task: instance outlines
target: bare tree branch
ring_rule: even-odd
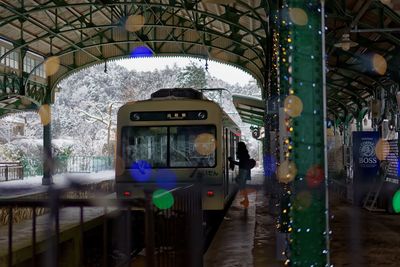
[[[94,120],[102,123],[106,125],[107,127],[108,125],[108,119],[107,121],[103,121],[105,120],[101,117],[100,117],[90,114],[87,112],[83,110],[79,109],[77,109],[77,110],[85,115],[90,118]]]

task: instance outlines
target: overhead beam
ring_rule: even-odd
[[[42,23],[32,19],[28,16],[22,13],[3,3],[0,3],[0,5],[11,12],[12,12],[27,20],[31,23],[40,28],[50,33],[55,37],[59,38],[73,47],[87,54],[98,61],[102,60],[89,52],[84,50],[74,44],[72,41],[65,37],[61,35],[59,35],[55,32],[45,25],[42,24]]]
[[[354,28],[358,23],[359,21],[366,12],[370,6],[374,1],[375,0],[367,0],[362,6],[359,11],[358,11],[356,16],[353,20],[350,25],[350,29]]]

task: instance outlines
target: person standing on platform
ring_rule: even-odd
[[[249,202],[247,192],[245,188],[246,184],[246,181],[251,179],[251,168],[249,164],[250,158],[246,145],[244,142],[239,142],[237,146],[237,149],[236,156],[239,161],[234,161],[231,156],[228,158],[230,162],[231,168],[232,169],[233,169],[235,164],[239,166],[239,173],[237,177],[236,176],[236,181],[239,185],[240,193],[244,198],[240,203],[246,208],[249,206]]]

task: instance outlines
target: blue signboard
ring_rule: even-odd
[[[353,184],[351,185],[353,189],[353,202],[357,205],[361,205],[364,198],[367,193],[370,189],[372,184],[377,177],[379,168],[379,161],[376,156],[375,151],[376,144],[379,140],[379,132],[353,132],[353,167],[354,173]]]
[[[377,175],[379,167],[379,161],[376,156],[375,152],[375,148],[377,143],[379,139],[379,132],[364,132],[353,132],[353,149],[354,175],[356,179],[366,180]]]

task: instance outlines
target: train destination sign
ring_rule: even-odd
[[[161,111],[135,112],[131,112],[130,115],[130,119],[133,121],[157,121],[180,120],[205,120],[208,118],[208,114],[206,110],[184,111],[181,110],[177,111]]]

